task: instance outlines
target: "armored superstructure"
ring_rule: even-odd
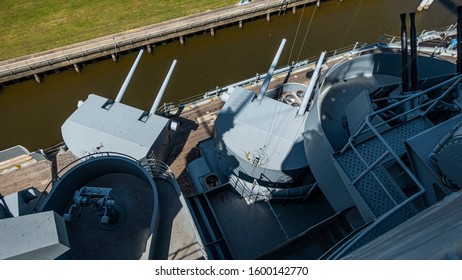
[[[198,144],[203,156],[188,166],[195,194],[187,200],[210,258],[316,259],[321,258],[341,258],[459,190],[461,186],[457,170],[462,168],[459,162],[459,137],[461,122],[460,55],[457,65],[432,57],[418,55],[414,18],[411,13],[411,47],[408,51],[406,15],[402,15],[402,37],[401,53],[386,46],[363,52],[360,56],[344,61],[324,70],[318,83],[316,67],[306,93],[301,86],[294,91],[303,99],[300,108],[292,109],[280,99],[281,90],[265,95],[265,81],[259,94],[237,87],[233,89],[216,121],[215,137]],[[282,162],[275,171],[272,167],[271,162]],[[428,258],[430,253],[413,258]],[[321,67],[323,60],[322,55],[317,66]]]

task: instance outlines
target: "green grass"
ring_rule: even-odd
[[[83,0],[71,0],[67,1],[55,0],[2,0],[0,12],[0,61],[37,52],[59,47],[86,40],[164,21],[238,3],[238,0],[119,0],[97,0],[93,1]]]

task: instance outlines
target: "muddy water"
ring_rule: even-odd
[[[319,9],[312,6],[297,10],[296,14],[289,13],[272,16],[269,22],[265,18],[244,23],[242,30],[237,26],[218,30],[213,38],[209,33],[187,38],[185,44],[181,45],[178,41],[155,47],[152,53],[145,52],[123,101],[128,104],[148,111],[173,59],[177,59],[178,63],[164,97],[163,102],[176,101],[222,86],[266,72],[282,38],[287,38],[287,43],[279,64],[282,67],[290,62],[318,55],[322,50],[331,50],[359,42],[373,42],[382,34],[399,34],[400,30],[399,13],[415,11],[421,0],[331,0],[322,4]],[[69,70],[46,76],[40,85],[32,80],[0,88],[0,150],[15,145],[20,144],[31,150],[48,147],[62,141],[60,130],[60,126],[75,109],[78,100],[83,100],[90,92],[111,98],[115,97],[137,53],[122,55],[116,63],[110,59],[82,66],[81,73]],[[443,0],[434,2],[429,10],[417,14],[416,20],[418,32],[447,26],[456,23],[455,5],[461,5],[462,1]]]

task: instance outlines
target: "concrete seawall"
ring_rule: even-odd
[[[80,71],[80,63],[110,57],[116,62],[118,54],[139,48],[145,47],[150,53],[155,44],[173,40],[178,40],[183,44],[188,36],[199,33],[209,32],[213,37],[217,29],[230,25],[238,25],[242,28],[246,21],[267,16],[267,20],[271,20],[271,15],[289,12],[295,13],[297,8],[307,4],[320,4],[321,0],[255,0],[248,4],[239,6],[235,5],[195,15],[180,18],[120,33],[114,34],[83,42],[35,54],[7,60],[0,62],[0,85],[10,83],[18,80],[34,78],[40,83],[41,79],[40,74],[60,69],[73,67],[76,71]]]

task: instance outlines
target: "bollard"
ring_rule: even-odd
[[[266,18],[268,22],[270,21],[270,17],[271,17],[270,13],[267,13]]]
[[[117,58],[116,54],[111,54],[112,60],[115,62],[117,62]]]
[[[181,44],[183,45],[184,43],[184,38],[185,37],[181,36],[179,38]]]
[[[243,26],[243,22],[241,19],[239,22],[239,28],[241,28],[242,30]]]

